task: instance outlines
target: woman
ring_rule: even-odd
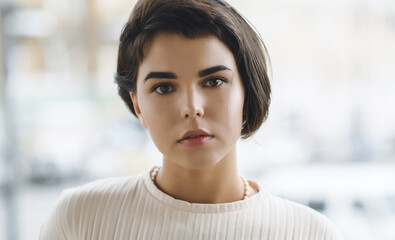
[[[304,239],[341,239],[330,222],[322,215],[304,206],[272,196],[259,187],[257,183],[239,176],[237,168],[236,143],[240,135],[244,140],[255,133],[267,116],[270,99],[270,86],[267,70],[265,48],[259,37],[245,20],[226,1],[216,0],[139,0],[121,34],[116,79],[120,95],[131,111],[149,132],[158,149],[163,155],[163,166],[153,168],[138,176],[106,179],[65,191],[50,218],[43,226],[40,239]]]

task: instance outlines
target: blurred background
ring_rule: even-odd
[[[260,32],[271,56],[273,92],[269,118],[252,140],[238,142],[239,167],[242,174],[260,184],[262,188],[275,194],[309,206],[329,217],[348,240],[395,240],[395,232],[395,4],[393,0],[298,0],[229,0]],[[0,0],[0,240],[28,240],[38,239],[41,224],[46,220],[63,189],[105,177],[137,174],[161,163],[161,156],[145,131],[131,114],[118,96],[113,77],[116,67],[118,41],[121,30],[135,2],[124,0]]]

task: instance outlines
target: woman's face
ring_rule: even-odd
[[[142,125],[149,130],[151,137],[164,158],[186,168],[195,169],[203,169],[214,165],[226,157],[235,155],[236,142],[240,135],[242,127],[242,118],[244,99],[244,88],[232,52],[218,39],[211,35],[190,39],[174,33],[162,33],[157,35],[149,46],[144,59],[140,66],[137,79],[137,91],[135,95],[131,94],[136,112]],[[188,131],[199,129],[207,133],[198,138],[181,140]],[[203,133],[195,133],[196,136]]]

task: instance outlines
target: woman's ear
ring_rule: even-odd
[[[143,126],[144,128],[148,129],[148,127],[141,113],[141,111],[138,103],[137,96],[131,92],[129,92],[129,94],[133,103],[133,105],[136,115],[137,115],[140,122]]]

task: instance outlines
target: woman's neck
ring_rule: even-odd
[[[192,203],[222,203],[238,201],[243,199],[245,190],[243,182],[238,172],[237,168],[236,153],[227,156],[214,166],[204,169],[187,169],[169,160],[163,159],[163,166],[158,173],[155,179],[155,185],[163,192],[177,199],[186,201]],[[255,191],[250,188],[249,191],[251,196]]]

